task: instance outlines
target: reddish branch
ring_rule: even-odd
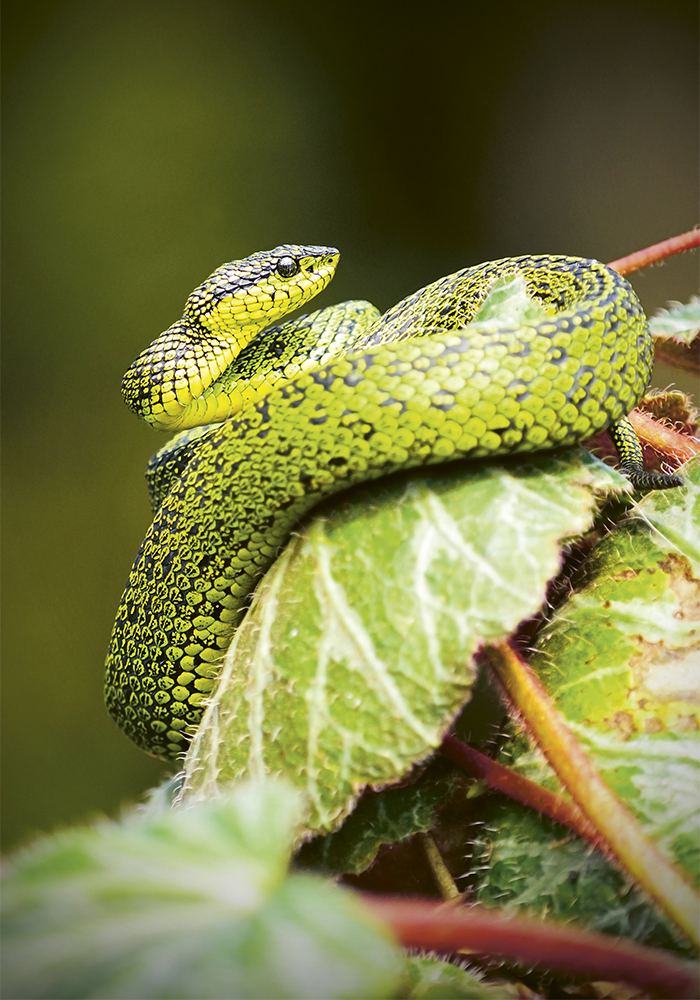
[[[481,779],[491,788],[560,822],[604,852],[609,854],[606,843],[593,824],[589,822],[573,801],[554,793],[480,753],[454,737],[447,735],[440,748],[440,752],[466,770]]]
[[[642,443],[648,445],[658,453],[681,464],[700,452],[700,441],[657,421],[650,415],[640,410],[636,409],[629,414],[629,419]]]
[[[700,229],[695,229],[681,235],[673,237],[609,263],[609,267],[624,275],[660,261],[668,257],[700,246]]]
[[[478,954],[499,956],[508,960],[586,976],[593,981],[627,982],[656,992],[661,996],[678,1000],[699,997],[697,969],[666,953],[619,940],[569,924],[560,925],[537,919],[517,916],[506,916],[497,911],[478,907],[450,907],[424,900],[362,894],[362,901],[388,925],[402,945],[450,954],[463,948]]]

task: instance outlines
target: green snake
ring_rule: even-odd
[[[626,415],[636,405],[650,382],[653,342],[638,298],[626,279],[597,261],[565,256],[523,256],[469,267],[441,279],[401,301],[382,316],[367,302],[347,302],[276,326],[276,322],[317,294],[332,278],[339,256],[334,248],[286,245],[222,266],[187,298],[183,318],[158,337],[127,370],[122,387],[128,405],[156,427],[186,431],[158,455],[149,475],[156,513],[135,561],[117,614],[106,664],[106,699],[109,711],[128,736],[150,754],[168,760],[182,754],[198,724],[225,653],[255,586],[301,517],[324,497],[349,486],[403,469],[465,458],[486,458],[576,444],[607,427],[618,449],[622,470],[637,488],[663,488],[682,484],[680,477],[643,471],[640,445]],[[495,279],[521,274],[531,295],[546,307],[545,320],[487,330],[469,326]]]

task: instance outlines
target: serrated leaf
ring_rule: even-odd
[[[299,815],[298,795],[285,785],[241,786],[227,802],[203,803],[187,810],[136,813],[120,823],[70,831],[42,840],[10,862],[3,890],[3,996],[17,997],[191,998],[347,997],[392,996],[403,964],[384,927],[367,914],[347,892],[307,875],[285,876],[293,834]]]
[[[517,984],[502,981],[497,984],[491,984],[483,981],[481,974],[474,970],[448,963],[434,955],[407,955],[406,966],[401,989],[396,995],[397,1000],[509,1000],[524,996]]]
[[[631,887],[617,869],[584,841],[571,835],[568,831],[517,803],[494,802],[486,819],[486,826],[475,846],[476,884],[475,898],[478,903],[526,912],[559,922],[571,921],[598,931],[644,943],[648,946],[678,950],[685,954],[692,953],[678,937],[667,920],[650,904],[646,895]],[[529,749],[514,742],[511,746],[515,764]]]
[[[653,336],[662,340],[671,339],[679,344],[690,345],[700,332],[700,296],[692,296],[688,303],[671,302],[668,309],[661,309],[649,319],[649,327]]]
[[[689,559],[693,564],[696,577],[700,571],[700,458],[696,457],[677,470],[683,477],[685,485],[683,492],[673,491],[654,491],[648,494],[638,506],[637,513],[639,518],[657,532],[660,539],[664,539],[664,547],[670,552],[674,552]]]
[[[366,790],[355,809],[336,832],[317,838],[303,846],[298,858],[301,864],[329,874],[360,874],[371,865],[381,845],[400,842],[417,833],[430,830],[436,822],[436,808],[449,796],[456,786],[456,782],[449,778],[395,788],[388,788],[376,793],[370,790]]]
[[[682,468],[685,488],[648,494],[636,508],[631,519],[616,527],[595,550],[586,586],[573,595],[542,634],[530,664],[607,783],[637,816],[644,830],[689,877],[697,882],[700,847],[700,508],[700,458]],[[631,892],[611,866],[578,841],[565,845],[547,822],[518,810],[494,819],[495,836],[488,838],[490,861],[481,877],[480,899],[570,914],[600,929],[632,936],[645,943],[680,942],[665,920],[639,894]],[[540,753],[521,735],[503,749],[509,765],[553,789],[559,786]]]
[[[449,471],[416,473],[347,494],[345,503],[337,501],[296,536],[268,574],[230,648],[217,689],[186,760],[185,798],[216,795],[219,784],[265,773],[284,773],[307,794],[309,831],[331,831],[351,809],[364,786],[393,784],[438,746],[452,719],[469,697],[475,671],[471,657],[482,643],[506,636],[542,603],[547,582],[559,570],[561,542],[588,529],[600,492],[622,488],[623,479],[581,449],[561,454],[537,456],[528,461],[473,465],[455,463]]]

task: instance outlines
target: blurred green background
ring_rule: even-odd
[[[35,832],[116,809],[157,781],[167,768],[133,747],[111,723],[102,705],[102,663],[120,592],[150,517],[141,469],[162,438],[126,411],[119,394],[121,375],[141,349],[176,318],[189,291],[222,262],[285,242],[333,244],[343,253],[339,274],[317,303],[365,296],[382,308],[445,272],[499,256],[540,252],[581,254],[609,260],[692,227],[698,221],[697,4],[680,0],[499,3],[291,3],[256,0],[9,0],[4,6],[4,560],[3,835],[6,848]],[[696,292],[697,256],[687,255],[632,278],[648,310]]]

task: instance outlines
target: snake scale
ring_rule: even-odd
[[[127,370],[122,387],[128,405],[157,428],[186,430],[159,454],[149,473],[156,512],[135,561],[117,614],[106,664],[106,699],[109,711],[128,736],[151,755],[168,760],[182,754],[198,724],[225,653],[255,585],[301,517],[326,495],[397,470],[457,459],[507,455],[575,444],[608,427],[620,455],[622,469],[636,487],[661,488],[682,484],[677,476],[643,472],[640,447],[627,416],[649,384],[653,357],[651,336],[638,298],[625,278],[595,260],[550,255],[508,258],[463,269],[412,294],[382,316],[367,302],[348,302],[278,325],[273,324],[317,294],[332,278],[339,256],[334,248],[286,245],[222,266],[189,296],[182,319],[157,338]],[[545,320],[490,330],[469,326],[495,279],[521,274],[529,293],[547,308]]]

